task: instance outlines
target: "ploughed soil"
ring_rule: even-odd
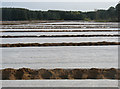
[[[113,69],[115,68],[107,69],[98,69],[94,68],[90,69],[38,69],[36,70],[27,68],[15,69],[7,68],[9,69],[5,69],[1,70],[0,71],[2,74],[2,79],[5,80],[24,80],[37,79],[41,79],[39,80],[44,79],[120,79],[120,69]]]
[[[60,21],[50,20],[52,21],[46,20],[34,20],[30,21],[0,21],[0,25],[15,25],[28,24],[41,23],[49,23],[58,22],[62,22],[64,21]]]
[[[56,26],[58,25],[52,26],[45,26],[43,25],[39,26],[41,25],[37,26],[26,26],[28,25],[24,26],[26,25],[22,26],[14,26],[10,25],[9,27],[9,25],[5,26],[7,25],[4,26],[3,24],[1,28],[4,29],[74,29],[78,28],[76,29],[81,28],[118,28],[118,26],[100,26],[102,25],[98,26],[79,26],[81,25],[77,26]]]
[[[119,37],[120,35],[42,35],[38,36],[34,35],[30,35],[24,36],[25,35],[21,36],[11,36],[7,35],[9,36],[0,36],[0,38],[21,38],[28,37],[26,38],[33,37],[37,38],[44,37],[50,37],[48,38],[53,37]]]
[[[48,23],[61,22],[66,22],[63,20],[35,20],[37,21],[33,20],[31,21],[0,21],[0,25],[2,25],[1,28],[4,29],[67,29],[82,28],[118,28],[117,24],[111,24],[113,23],[109,24],[111,23],[101,24],[83,24],[85,23],[81,24],[50,24]],[[39,25],[34,25],[37,24]],[[42,24],[43,23],[45,24]],[[93,26],[94,25],[96,26]]]
[[[1,32],[119,32],[120,30],[29,30],[27,31],[23,30],[25,31],[20,30],[16,31],[17,30],[11,30],[13,31],[8,30],[10,31],[0,31]]]
[[[43,44],[37,43],[23,43],[9,44],[0,44],[0,47],[41,47],[54,46],[100,46],[104,45],[102,46],[107,45],[120,45],[120,42],[83,42],[79,43],[41,43]]]
[[[0,21],[0,25],[15,25],[28,24],[42,23],[47,23],[43,25],[115,25],[111,23],[101,24],[103,23],[97,24],[99,23],[94,24],[90,23],[91,24],[83,24],[85,23],[81,24],[50,24],[48,23],[61,22],[66,22],[68,20],[30,20],[32,21],[28,20],[29,21]],[[78,20],[74,21],[76,20],[70,20],[73,21],[78,22]],[[69,19],[68,21],[70,21]],[[91,21],[90,20],[90,22],[91,22]]]

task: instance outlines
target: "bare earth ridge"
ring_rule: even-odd
[[[39,69],[35,70],[35,69],[24,68],[18,69],[13,69],[10,68],[1,70],[0,71],[2,74],[2,79],[5,80],[22,80],[41,79],[39,80],[44,79],[120,79],[120,69],[113,69],[115,68],[107,69],[98,69],[94,68],[90,69]]]
[[[102,45],[100,46],[104,45],[102,46],[107,45],[120,45],[120,42],[106,42],[102,41],[104,42],[88,42],[74,43],[42,43],[44,44],[36,43],[23,43],[9,44],[0,44],[0,47],[41,47],[54,46],[97,46]]]

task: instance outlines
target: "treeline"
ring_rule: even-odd
[[[2,20],[5,21],[11,21],[26,20],[84,20],[89,21],[93,20],[98,21],[116,21],[120,20],[117,18],[120,16],[118,16],[120,13],[120,4],[119,4],[115,7],[111,7],[107,10],[98,10],[89,12],[73,11],[60,11],[56,10],[40,11],[34,11],[26,9],[20,8],[2,8]]]

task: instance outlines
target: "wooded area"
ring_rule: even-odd
[[[98,10],[89,12],[73,11],[62,11],[56,10],[40,11],[34,11],[22,8],[2,8],[2,20],[5,21],[13,21],[28,20],[77,20],[92,21],[90,20],[99,21],[120,21],[120,19],[118,15],[120,15],[120,4],[119,4],[117,5],[115,6],[117,7],[111,7],[107,10]]]

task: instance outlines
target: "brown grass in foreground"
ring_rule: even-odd
[[[2,79],[5,80],[23,80],[38,79],[120,79],[120,69],[113,69],[115,68],[107,69],[98,69],[94,68],[90,69],[41,69],[35,70],[27,68],[15,69],[7,68],[9,69],[6,69],[0,70],[1,73],[2,71]]]

